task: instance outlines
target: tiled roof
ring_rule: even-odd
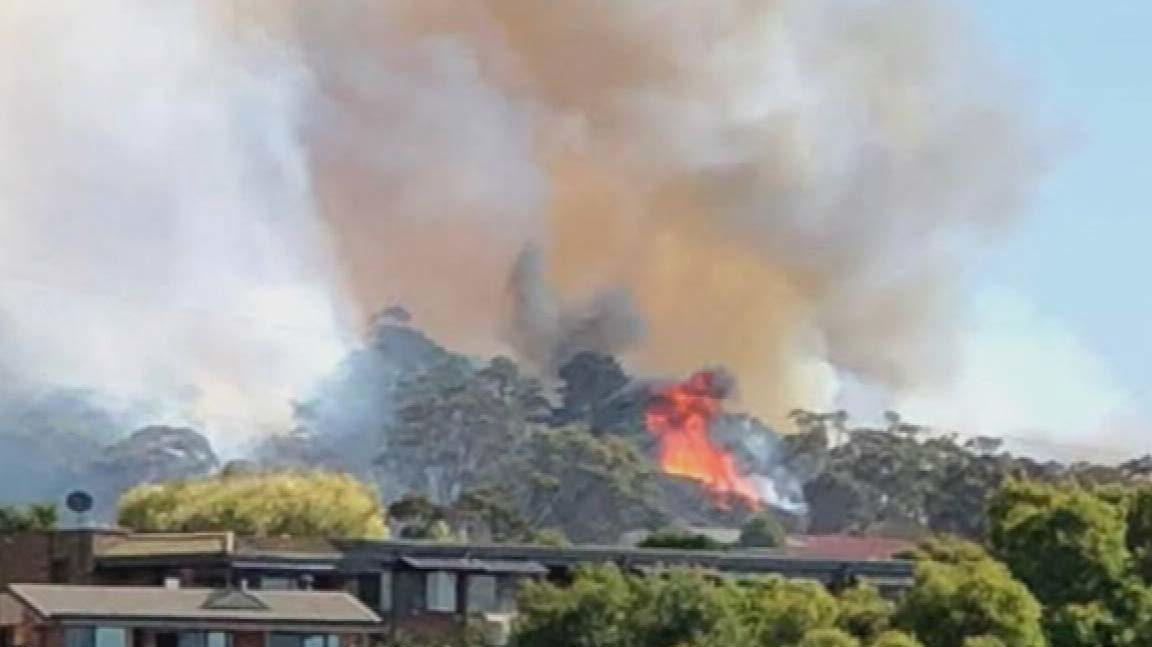
[[[225,597],[216,589],[176,589],[117,586],[113,587],[57,585],[17,584],[9,587],[13,595],[46,619],[154,620],[204,622],[304,623],[327,625],[371,625],[380,622],[380,618],[354,597],[344,592],[326,591],[246,591],[241,594],[251,604],[221,604]]]

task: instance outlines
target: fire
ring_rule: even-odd
[[[732,456],[714,443],[711,437],[711,424],[721,411],[721,405],[726,389],[721,377],[711,371],[701,371],[691,376],[687,381],[664,388],[656,392],[646,411],[646,426],[659,442],[659,463],[665,473],[698,480],[723,501],[736,497],[755,507],[760,507],[761,498],[751,481],[740,475]]]

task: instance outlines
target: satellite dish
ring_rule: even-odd
[[[94,502],[93,497],[87,492],[78,490],[68,494],[65,501],[67,508],[74,513],[79,514],[83,514],[92,510]]]

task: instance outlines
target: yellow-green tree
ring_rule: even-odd
[[[376,494],[367,486],[348,475],[325,472],[277,472],[224,475],[206,479],[139,486],[125,493],[120,500],[119,523],[125,527],[140,531],[190,532],[230,530],[242,535],[347,538],[384,538],[387,534],[383,513]]]
[[[994,560],[974,545],[946,541],[924,546],[916,570],[914,587],[902,601],[896,623],[900,628],[910,631],[928,647],[968,647],[972,645],[996,645],[995,639],[1013,647],[1044,647],[1047,643],[1041,627],[1041,607],[1026,586],[1013,578],[1008,568]]]

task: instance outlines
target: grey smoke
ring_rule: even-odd
[[[643,323],[630,295],[624,289],[610,289],[596,295],[585,304],[563,304],[547,280],[545,260],[539,249],[528,245],[522,250],[513,267],[508,288],[512,303],[510,321],[508,325],[509,342],[524,358],[551,377],[567,362],[582,352],[618,356],[629,350],[643,337]]]
[[[102,2],[11,0],[0,11],[0,341],[12,382],[38,389],[86,388],[102,401],[153,401],[160,423],[203,426],[225,448],[292,425],[292,401],[310,392],[359,340],[364,315],[393,302],[411,306],[420,324],[451,347],[486,356],[507,350],[498,329],[510,317],[504,288],[514,265],[514,346],[546,372],[581,351],[628,352],[629,365],[646,374],[682,375],[703,365],[724,364],[740,377],[744,404],[767,416],[824,402],[839,369],[892,389],[945,374],[957,322],[954,278],[980,244],[1014,221],[1036,164],[1013,97],[949,4],[941,0],[332,0],[106,0]],[[540,256],[519,256],[533,242]]]

